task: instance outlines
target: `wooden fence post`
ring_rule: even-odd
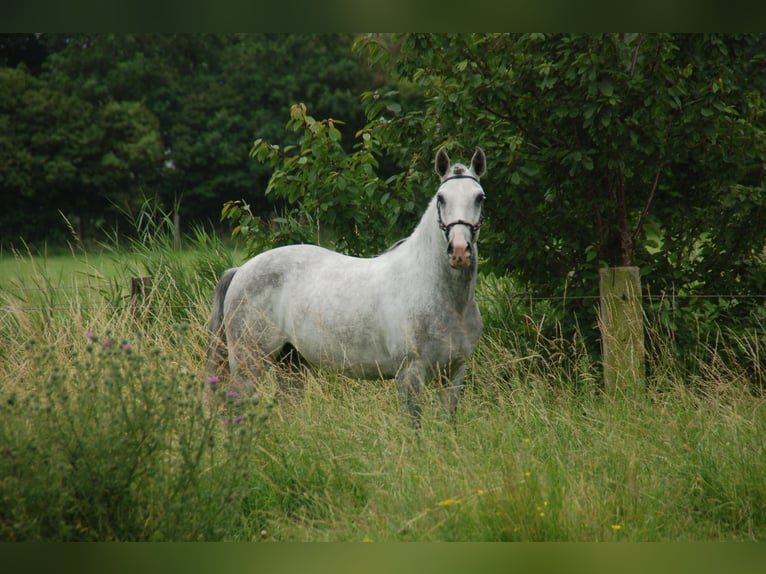
[[[600,268],[600,303],[599,324],[601,333],[603,374],[606,393],[613,396],[618,394],[633,394],[645,387],[645,364],[644,329],[639,272],[637,267]]]

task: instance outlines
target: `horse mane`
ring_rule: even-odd
[[[408,237],[403,238],[397,241],[383,252],[384,253],[388,253],[394,250],[400,246],[406,241],[407,241]]]

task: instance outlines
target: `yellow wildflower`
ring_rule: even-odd
[[[454,505],[458,505],[462,503],[462,501],[458,499],[455,499],[449,498],[438,502],[438,506],[442,507],[446,507]]]
[[[611,527],[611,529],[615,531],[618,531],[623,527],[619,524],[612,524]]]

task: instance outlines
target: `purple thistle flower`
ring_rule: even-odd
[[[128,342],[124,342],[121,346],[122,349],[126,351],[130,351],[132,349],[132,345]]]
[[[220,379],[218,377],[214,376],[213,376],[209,378],[208,377],[207,384],[213,386],[219,383],[220,383]]]
[[[86,331],[85,337],[90,340],[93,340],[94,338],[94,332],[90,329]]]
[[[222,420],[223,426],[228,426],[230,423],[231,422],[227,419]]]
[[[113,341],[111,338],[107,338],[107,339],[103,341],[102,345],[106,348],[111,347],[113,343]]]
[[[229,398],[235,398],[238,396],[237,392],[233,391],[228,391],[225,395]]]
[[[235,423],[239,423],[243,421],[244,417],[242,416],[236,416],[233,422]]]

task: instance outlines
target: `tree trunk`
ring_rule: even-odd
[[[632,265],[633,243],[628,226],[628,213],[625,194],[625,183],[624,176],[620,170],[617,191],[617,219],[619,226],[619,231],[617,239],[618,243],[618,259],[615,266],[622,267],[629,267]]]
[[[602,238],[599,254],[601,259],[608,262],[609,266],[620,267],[630,267],[632,263],[634,244],[634,236],[630,233],[625,188],[625,179],[622,172],[618,171],[615,176],[615,181],[610,184],[610,192],[614,203],[604,219],[599,212],[599,206],[594,204],[594,210],[596,214],[596,222]]]

